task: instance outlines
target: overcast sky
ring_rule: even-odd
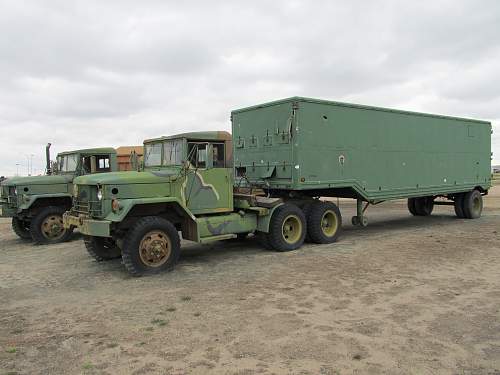
[[[33,154],[33,167],[38,174],[44,167],[44,144],[53,142],[53,153],[77,148],[142,144],[142,139],[192,130],[230,129],[230,110],[275,99],[297,95],[492,120],[494,127],[493,141],[494,163],[500,165],[500,1],[294,1],[164,1],[140,1],[0,0],[0,175],[14,175],[18,162],[20,173],[26,174],[29,155]]]

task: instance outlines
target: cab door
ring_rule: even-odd
[[[184,195],[187,207],[195,214],[211,213],[233,211],[233,195],[232,197],[233,175],[232,168],[226,165],[225,155],[227,146],[225,142],[188,142],[188,153],[191,164],[184,187]]]

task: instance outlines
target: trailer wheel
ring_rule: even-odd
[[[408,198],[407,204],[409,212],[414,216],[419,216],[417,211],[416,208],[416,199],[418,198]]]
[[[276,208],[272,216],[269,227],[269,242],[274,249],[278,251],[290,251],[299,248],[304,242],[307,229],[307,225],[305,216],[302,210],[298,207],[290,203],[286,203]]]
[[[483,207],[482,194],[477,190],[473,190],[473,191],[466,193],[463,199],[463,209],[464,217],[470,219],[475,219],[480,217],[482,212]]]
[[[464,209],[463,210],[464,194],[462,193],[460,193],[455,196],[454,205],[455,212],[457,217],[461,218],[465,218]]]
[[[341,231],[342,219],[340,211],[337,206],[337,205],[332,202],[323,202],[319,201],[312,204],[310,208],[309,214],[307,217],[307,232],[312,242],[320,244],[332,243],[336,241]]]
[[[423,197],[415,198],[415,210],[417,214],[417,216],[428,216],[432,213],[434,205],[434,197],[430,196],[426,197]]]
[[[52,206],[48,206],[39,211],[32,219],[30,225],[30,233],[35,243],[42,244],[51,244],[64,242],[69,240],[73,231],[73,228],[67,229],[63,227],[63,221],[62,217],[66,209],[62,207]]]
[[[111,238],[90,236],[84,236],[84,243],[87,250],[90,255],[98,262],[115,259],[121,257],[121,250],[117,245]]]
[[[125,238],[122,253],[123,262],[128,271],[134,276],[140,276],[150,274],[155,274],[164,271],[170,271],[175,267],[180,255],[180,239],[177,230],[174,225],[165,219],[154,216],[142,218],[131,228]]]
[[[18,218],[19,217],[12,217],[12,220],[11,225],[13,230],[16,234],[19,237],[24,240],[32,240],[32,238],[30,232],[30,226],[29,222],[23,220]]]

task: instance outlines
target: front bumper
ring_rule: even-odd
[[[11,206],[6,199],[0,199],[0,217],[11,217],[16,216],[17,210],[16,208]]]
[[[82,234],[90,236],[101,237],[111,237],[111,221],[103,220],[93,219],[87,216],[70,212],[63,213],[63,218],[64,228],[76,227]]]

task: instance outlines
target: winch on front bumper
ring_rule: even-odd
[[[64,227],[67,228],[73,227],[78,229],[80,233],[90,236],[103,237],[110,237],[111,227],[111,221],[106,220],[94,219],[84,215],[78,214],[74,212],[70,211],[63,214],[63,219]]]

